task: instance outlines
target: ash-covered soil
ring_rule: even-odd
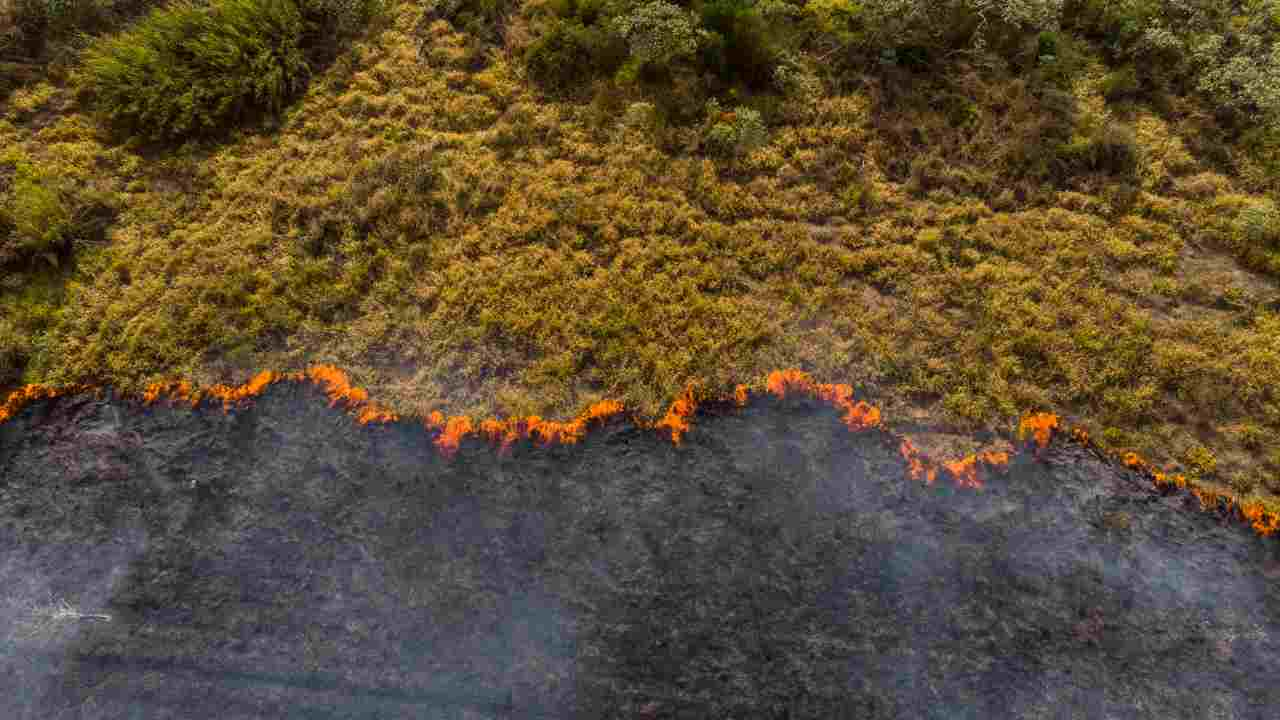
[[[879,433],[850,434],[826,407],[764,399],[743,410],[701,417],[680,448],[655,432],[615,422],[576,446],[542,449],[525,444],[504,457],[479,440],[444,459],[420,425],[360,428],[307,385],[277,385],[245,411],[149,407],[118,399],[68,398],[38,403],[0,427],[0,718],[23,718],[416,718],[1274,718],[1280,715],[1280,603],[1275,542],[1195,510],[1194,498],[1157,495],[1147,482],[1072,445],[1017,456],[1006,475],[987,475],[981,492],[909,482],[892,439]],[[58,606],[107,618],[50,617]]]

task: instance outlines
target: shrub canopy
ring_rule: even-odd
[[[309,69],[302,45],[307,22],[295,0],[222,0],[213,6],[182,0],[173,5],[156,11],[129,31],[99,40],[86,51],[80,84],[91,92],[98,109],[109,119],[160,140],[218,128],[251,110],[277,111],[308,77]]]

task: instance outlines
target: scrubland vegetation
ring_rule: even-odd
[[[692,380],[723,389],[778,367],[800,366],[822,379],[850,382],[928,450],[984,429],[1008,430],[1022,412],[1053,410],[1113,449],[1130,450],[1205,483],[1275,501],[1280,484],[1280,0],[711,0],[438,0],[371,3],[342,0],[209,0],[160,5],[89,0],[0,0],[0,62],[6,70],[0,142],[0,384],[106,382],[133,389],[178,375],[203,384],[241,382],[255,370],[334,362],[398,411],[569,416],[607,396],[655,416]]]

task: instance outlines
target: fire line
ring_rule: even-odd
[[[999,472],[1010,465],[1009,452],[986,450],[952,461],[936,462],[918,450],[908,438],[895,436],[884,423],[880,409],[862,400],[855,401],[851,385],[820,383],[799,369],[787,369],[770,372],[764,381],[764,391],[778,398],[801,396],[824,402],[841,412],[841,421],[850,432],[879,431],[896,440],[909,479],[933,485],[941,474],[950,477],[958,488],[982,489],[981,472]],[[352,385],[345,371],[330,365],[315,365],[304,371],[286,372],[262,371],[240,386],[219,384],[200,390],[184,379],[153,383],[141,395],[145,406],[161,401],[198,407],[205,402],[221,404],[224,412],[243,406],[273,384],[310,382],[323,391],[331,407],[342,407],[362,427],[403,421],[398,414],[372,401],[366,390]],[[625,412],[622,402],[605,399],[590,406],[571,421],[554,421],[535,416],[475,421],[465,416],[447,416],[436,410],[417,420],[436,435],[432,443],[445,458],[452,457],[471,434],[487,439],[505,454],[518,440],[532,440],[542,446],[575,444],[583,439],[590,428]],[[1162,494],[1184,489],[1197,499],[1203,511],[1221,513],[1248,523],[1257,534],[1268,538],[1280,532],[1280,514],[1266,509],[1259,501],[1242,502],[1236,496],[1201,487],[1183,475],[1164,473],[1133,452],[1119,453],[1107,451],[1112,459],[1148,479]],[[1099,451],[1084,429],[1065,427],[1054,413],[1031,413],[1019,420],[1018,439],[1032,446],[1037,457],[1057,436]],[[700,402],[708,400],[697,383],[688,385],[674,400],[664,416],[648,427],[667,433],[674,444],[679,447],[690,430]],[[60,387],[30,384],[10,393],[0,406],[0,423],[13,418],[23,407],[41,400],[102,391],[81,383]],[[746,407],[752,392],[750,385],[737,384],[729,401],[738,407]]]

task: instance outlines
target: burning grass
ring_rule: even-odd
[[[764,392],[779,399],[802,398],[824,403],[841,412],[841,422],[851,432],[879,431],[898,447],[906,466],[906,478],[933,485],[941,474],[950,477],[956,488],[982,489],[980,473],[1004,471],[1012,460],[1008,451],[986,449],[955,460],[936,462],[916,448],[909,438],[894,435],[884,422],[879,409],[863,401],[854,401],[852,385],[819,383],[809,374],[795,368],[770,372],[762,382]],[[346,373],[333,365],[317,365],[298,372],[262,371],[240,386],[217,385],[201,390],[184,379],[153,383],[140,396],[145,405],[161,402],[199,407],[204,404],[220,405],[225,412],[240,408],[275,384],[311,382],[329,399],[330,407],[343,407],[361,427],[402,421],[401,416],[373,402],[365,389],[352,385]],[[476,421],[466,416],[447,416],[436,410],[417,420],[435,435],[433,445],[447,458],[453,457],[467,438],[473,436],[487,440],[505,454],[517,441],[530,440],[543,447],[581,442],[591,428],[624,413],[625,406],[617,400],[602,400],[591,405],[571,421],[558,421],[532,416]],[[1234,495],[1202,487],[1180,474],[1171,475],[1156,468],[1134,452],[1112,453],[1113,460],[1147,477],[1160,492],[1186,490],[1198,500],[1201,509],[1245,521],[1263,538],[1280,533],[1280,515],[1258,501],[1243,501]],[[1037,455],[1059,437],[1095,448],[1087,433],[1077,428],[1066,429],[1055,414],[1034,412],[1022,418],[1017,429],[1018,438],[1032,446]],[[701,401],[709,399],[696,385],[689,385],[675,398],[665,416],[649,426],[669,436],[678,447],[690,431]],[[32,402],[92,391],[88,386],[49,387],[31,384],[10,393],[0,408],[0,423],[10,419]],[[740,407],[748,405],[752,392],[751,385],[737,384],[729,397],[715,399]]]
[[[769,114],[769,145],[743,159],[715,160],[690,151],[679,130],[613,133],[622,107],[639,97],[603,92],[592,106],[554,102],[523,83],[519,69],[503,56],[476,72],[467,36],[437,22],[425,36],[415,31],[423,7],[407,3],[324,74],[277,129],[168,150],[164,156],[107,137],[76,105],[44,100],[0,118],[0,144],[78,183],[112,195],[122,207],[108,242],[78,265],[63,291],[46,300],[0,287],[0,381],[68,385],[93,380],[141,394],[157,379],[182,376],[209,389],[258,367],[304,367],[321,359],[341,365],[386,404],[375,408],[344,394],[370,424],[447,408],[438,425],[446,448],[473,434],[502,443],[577,437],[578,427],[545,424],[610,396],[679,442],[698,402],[688,384],[744,405],[752,389],[733,384],[776,367],[801,366],[821,377],[861,377],[859,393],[780,378],[781,389],[831,401],[851,429],[876,427],[880,416],[921,418],[956,435],[1002,428],[1033,411],[1052,410],[1108,449],[1131,450],[1173,469],[1192,444],[1212,449],[1217,467],[1195,479],[1207,485],[1246,481],[1274,500],[1280,484],[1280,316],[1270,302],[1275,282],[1232,265],[1236,217],[1258,201],[1248,183],[1173,150],[1195,130],[1142,108],[1133,110],[1144,162],[1138,188],[1090,174],[1057,189],[1010,179],[1014,157],[1045,150],[1010,138],[1038,138],[1045,113],[1023,79],[960,74],[946,93],[973,103],[964,128],[930,106],[927,89],[885,102],[885,88],[830,92],[812,103],[808,120]],[[1078,109],[1090,123],[1111,111],[1086,81],[1074,93]],[[919,435],[903,457],[950,456]],[[968,473],[968,466],[919,465],[920,478]],[[238,402],[229,387],[212,400]]]

